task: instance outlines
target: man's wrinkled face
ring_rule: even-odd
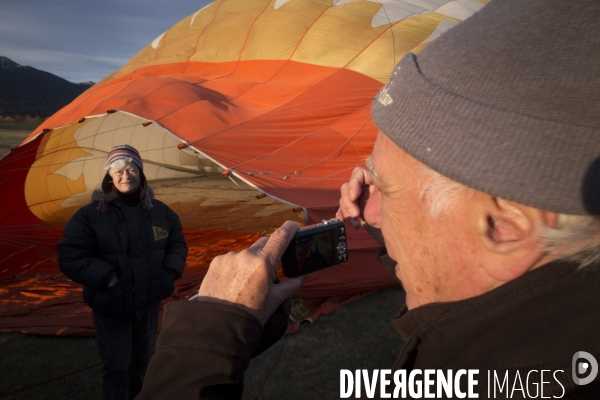
[[[423,181],[422,164],[402,150],[386,136],[379,131],[370,161],[376,187],[380,194],[373,199],[379,199],[366,207],[380,207],[381,217],[379,225],[382,231],[388,253],[397,262],[396,275],[401,280],[407,294],[406,301],[409,309],[425,304],[463,299],[491,289],[481,282],[487,282],[478,266],[478,257],[476,220],[471,213],[476,206],[472,197],[466,194],[460,197],[456,205],[436,219],[431,216],[428,205],[421,197],[421,190]]]
[[[111,166],[110,173],[114,185],[117,190],[122,193],[128,193],[135,192],[139,188],[140,182],[140,171],[138,166],[133,162],[126,162],[123,167],[113,168]]]

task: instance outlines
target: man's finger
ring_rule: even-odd
[[[348,183],[348,190],[349,196],[352,201],[356,201],[361,195],[364,189],[364,187],[370,185],[372,182],[372,178],[370,175],[369,171],[360,167],[356,167],[353,171],[350,179]]]
[[[249,248],[253,248],[257,247],[259,248],[263,248],[269,238],[267,237],[261,237],[261,238],[254,242]]]
[[[306,276],[306,275],[294,278],[288,278],[275,285],[273,285],[271,290],[273,298],[275,303],[279,304],[289,297],[296,293],[300,288]]]
[[[360,216],[360,211],[356,202],[356,199],[352,199],[350,193],[350,184],[344,184],[341,189],[340,209],[339,211],[343,214],[344,218],[354,218]]]
[[[258,314],[257,317],[263,324],[267,321],[276,308],[285,300],[297,292],[306,276],[302,276],[295,278],[287,278],[277,284],[272,285],[265,305]]]
[[[287,221],[270,236],[262,249],[262,253],[266,258],[267,265],[272,268],[276,268],[285,250],[295,234],[300,228],[300,224],[294,221]]]

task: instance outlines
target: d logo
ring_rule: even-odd
[[[591,354],[584,351],[579,351],[574,354],[572,360],[572,374],[574,382],[578,385],[586,385],[592,382],[596,377],[598,373],[598,365],[597,361]],[[578,377],[585,374],[590,371],[588,376],[585,378]],[[580,359],[584,359],[587,361],[580,361]]]

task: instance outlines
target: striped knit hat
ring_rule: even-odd
[[[107,156],[106,163],[107,167],[117,160],[122,159],[129,160],[130,159],[139,166],[142,171],[143,169],[143,163],[140,155],[138,151],[133,147],[127,144],[122,144],[116,146],[111,149]]]
[[[143,169],[143,163],[139,152],[133,147],[127,144],[122,144],[114,147],[110,150],[107,156],[106,163],[107,171],[102,181],[101,186],[103,194],[99,202],[97,209],[100,212],[105,213],[108,209],[108,203],[106,195],[114,190],[114,185],[108,169],[111,164],[120,159],[134,162],[140,169],[140,199],[143,208],[148,209],[153,207],[148,191],[147,182]]]

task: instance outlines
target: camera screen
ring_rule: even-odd
[[[298,271],[308,271],[317,270],[334,263],[333,240],[331,231],[327,232],[324,232],[295,239],[295,247]]]

